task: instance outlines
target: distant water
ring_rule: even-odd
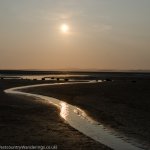
[[[40,75],[34,75],[36,74],[29,75],[25,75],[21,74],[23,75],[13,74],[14,75],[10,74],[0,74],[0,77],[6,77],[7,79],[12,78],[16,78],[27,79],[34,80],[32,79],[42,80],[40,79],[45,78],[45,80],[49,80],[55,78],[61,78],[59,79],[63,78],[61,79],[68,78],[86,78],[90,76],[88,75],[84,74],[86,75],[78,74],[50,74],[44,75],[46,74]]]
[[[88,77],[88,75],[76,75],[62,74],[57,75],[55,74],[51,74],[49,75],[31,75],[25,76],[27,75],[23,76],[25,75],[19,77],[22,77],[24,79],[33,79],[42,80],[40,79],[45,78],[45,80],[48,80],[52,78],[77,78],[84,77]]]
[[[39,80],[43,78],[43,77],[47,77],[51,78],[55,77],[56,78],[62,78],[79,79],[98,79],[115,78],[150,78],[150,73],[142,72],[79,72],[57,71],[4,71],[0,70],[0,77],[4,77],[2,76],[9,77],[20,77],[24,79],[35,79]]]

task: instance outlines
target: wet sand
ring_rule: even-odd
[[[147,149],[150,145],[150,88],[150,80],[146,79],[137,79],[135,80],[121,80],[111,82],[95,83],[84,84],[68,85],[55,85],[43,87],[33,88],[25,90],[26,91],[33,93],[49,96],[57,98],[61,100],[77,106],[81,108],[87,112],[91,116],[96,120],[101,122],[105,124],[106,126],[111,128],[132,138],[136,138],[141,142],[147,145]]]
[[[3,91],[3,90],[11,87],[27,85],[44,83],[48,83],[51,81],[41,81],[19,80],[0,80],[0,145],[57,145],[59,149],[73,149],[71,150],[82,149],[105,150],[110,149],[105,146],[87,137],[73,128],[66,124],[64,120],[59,116],[59,110],[55,107],[45,101],[35,98],[18,96],[6,94]]]

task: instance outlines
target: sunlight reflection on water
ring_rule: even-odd
[[[60,102],[60,116],[66,120],[67,120],[67,116],[69,115],[68,105],[64,102]]]

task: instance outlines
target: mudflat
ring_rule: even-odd
[[[97,150],[95,149],[102,150],[108,150],[109,148],[93,140],[79,132],[75,129],[71,127],[60,117],[59,113],[60,113],[58,109],[47,102],[40,99],[33,98],[29,97],[17,96],[9,94],[5,94],[3,90],[12,87],[28,85],[44,83],[50,83],[50,81],[42,81],[20,80],[0,80],[0,145],[45,145],[54,146],[56,145],[58,149],[70,149],[74,150],[79,149],[83,150],[90,149]]]
[[[103,123],[108,127],[113,129],[130,138],[135,138],[141,142],[149,147],[150,143],[150,79],[137,79],[135,80],[116,80],[112,82],[91,83],[85,84],[80,84],[58,85],[54,85],[42,87],[31,88],[24,90],[27,92],[39,94],[54,97],[71,104],[77,106],[82,109],[86,111],[86,113],[92,117],[96,120]]]

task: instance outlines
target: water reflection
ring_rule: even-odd
[[[24,79],[29,79],[34,80],[32,79],[42,80],[40,79],[45,78],[45,80],[49,80],[53,78],[73,78],[78,77],[76,78],[80,77],[78,78],[83,77],[87,77],[90,75],[82,75],[78,74],[80,75],[72,74],[52,74],[48,75],[25,75],[19,76]]]
[[[69,110],[68,105],[64,102],[60,102],[60,116],[66,120],[67,120],[67,116],[69,115]]]
[[[85,119],[86,119],[86,115],[85,112],[78,108],[77,108],[73,110],[75,111],[74,112],[79,116]]]

